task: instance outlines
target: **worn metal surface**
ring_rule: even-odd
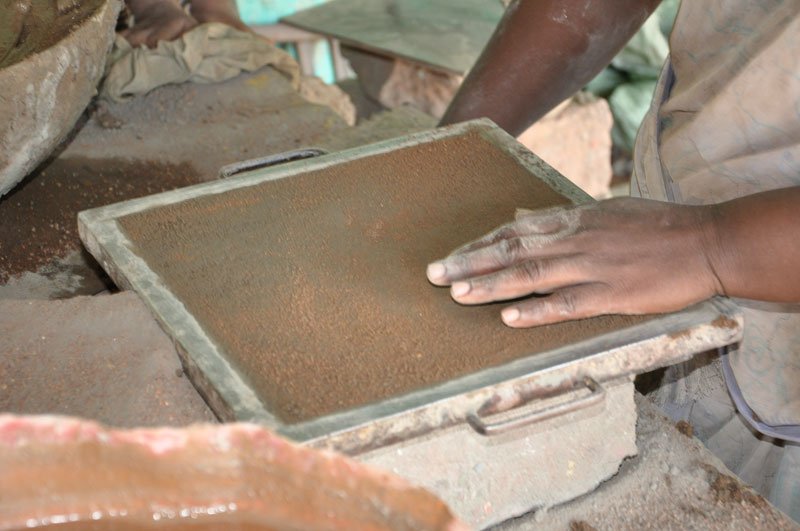
[[[504,11],[501,2],[494,0],[461,0],[454,2],[443,0],[337,0],[287,17],[281,21],[312,32],[333,37],[351,46],[391,57],[401,57],[437,70],[462,75],[470,69],[493,32]]]
[[[664,315],[617,332],[536,355],[409,394],[292,425],[280,422],[245,383],[216,345],[158,277],[133,250],[115,219],[161,205],[283,178],[346,161],[476,130],[506,150],[538,177],[576,203],[591,199],[489,121],[481,120],[263,170],[224,181],[209,183],[80,213],[79,220],[81,239],[120,287],[134,289],[142,296],[164,328],[177,342],[189,374],[220,418],[262,422],[293,439],[353,454],[420,435],[435,429],[463,423],[469,414],[479,411],[484,415],[509,410],[526,401],[571,389],[587,375],[599,382],[682,361],[694,353],[734,342],[741,336],[741,319],[733,305],[723,300],[710,301],[676,314]]]

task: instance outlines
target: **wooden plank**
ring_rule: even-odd
[[[303,11],[282,19],[286,23],[316,33],[333,37],[351,46],[389,56],[403,58],[440,71],[462,75],[470,69],[492,34],[503,13],[503,7],[498,0],[337,0]]]

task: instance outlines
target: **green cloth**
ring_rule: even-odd
[[[665,0],[613,60],[610,66],[604,70],[586,86],[586,90],[602,97],[607,98],[614,118],[612,137],[615,145],[632,153],[637,132],[642,121],[649,108],[659,75],[669,51],[668,35],[671,30],[680,0]]]

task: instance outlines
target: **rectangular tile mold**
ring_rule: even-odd
[[[119,286],[137,291],[178,347],[188,374],[220,419],[258,421],[295,440],[356,454],[465,422],[470,415],[499,413],[522,406],[537,398],[571,390],[588,377],[600,383],[688,359],[692,354],[734,342],[741,336],[741,317],[734,305],[723,299],[711,300],[679,313],[643,318],[607,318],[598,325],[572,324],[551,334],[563,339],[536,349],[536,333],[504,329],[497,316],[498,307],[462,308],[451,302],[446,291],[432,287],[424,281],[424,264],[513,216],[514,206],[530,206],[546,193],[549,204],[586,202],[592,199],[486,119],[479,120],[275,167],[80,213],[79,229],[84,243]],[[327,342],[335,363],[349,363],[344,379],[333,370],[317,371],[322,350],[297,363],[306,370],[291,383],[299,400],[343,397],[343,405],[311,403],[298,409],[271,407],[267,397],[292,371],[279,373],[271,383],[252,382],[253,366],[246,368],[231,351],[275,344],[286,357]],[[448,348],[508,350],[488,366],[474,365],[475,351],[455,370],[428,377],[437,367],[428,350],[436,348],[433,310],[444,314],[437,326],[462,330],[441,340]],[[192,283],[170,280],[170,274],[216,275],[216,290],[190,292]],[[192,220],[215,220],[221,206],[232,212],[221,234],[195,230]],[[404,381],[402,370],[420,378],[420,385],[360,391],[378,382]],[[233,274],[234,295],[216,315],[213,296]],[[359,374],[364,346],[372,341],[380,349],[372,353],[381,360],[365,375]],[[245,304],[247,286],[266,284],[268,293],[248,293],[257,303]],[[253,264],[253,252],[263,259],[263,269],[236,270],[239,263]],[[343,297],[361,301],[359,307],[337,306],[337,289]],[[299,308],[305,295],[312,304],[326,303],[326,316],[317,308]],[[441,179],[429,184],[429,165],[437,164]],[[263,310],[272,318],[252,322],[252,308]],[[338,336],[362,348],[350,356]],[[335,388],[331,396],[309,389],[315,384]],[[242,239],[237,249],[225,247],[225,242],[238,234]],[[202,245],[210,240],[220,246],[214,254]],[[421,317],[392,327],[416,311]],[[251,336],[262,337],[253,345],[240,347]],[[359,181],[351,169],[373,176]],[[393,366],[386,354],[404,358]],[[311,249],[324,248],[314,262]],[[273,356],[264,371],[279,365]],[[398,223],[415,232],[393,230]],[[315,339],[318,328],[329,335]],[[496,342],[485,342],[497,330]],[[427,364],[415,374],[415,363]],[[278,278],[264,280],[272,270]],[[415,345],[416,336],[429,342]],[[374,168],[387,169],[382,178]],[[387,372],[377,379],[382,364]],[[305,233],[307,240],[291,240]]]

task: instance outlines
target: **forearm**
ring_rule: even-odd
[[[657,6],[660,0],[616,0],[612,2],[600,2],[588,0],[518,0],[507,11],[484,51],[470,72],[441,121],[443,125],[480,117],[488,117],[510,133],[516,136],[556,105],[580,89],[608,64]]]
[[[190,4],[191,13],[200,23],[213,22],[221,22],[240,30],[245,31],[249,31],[248,27],[242,22],[239,16],[237,5],[235,0],[192,0]]]
[[[127,5],[134,17],[139,16],[147,10],[156,5],[165,3],[180,6],[178,0],[127,0]]]
[[[718,279],[721,292],[728,296],[779,302],[800,302],[800,186],[748,196],[710,207],[713,213],[709,249],[709,262]]]
[[[238,15],[238,8],[235,0],[192,0],[190,4],[193,11],[197,11],[197,10],[209,12],[226,13],[226,14],[231,13]]]

